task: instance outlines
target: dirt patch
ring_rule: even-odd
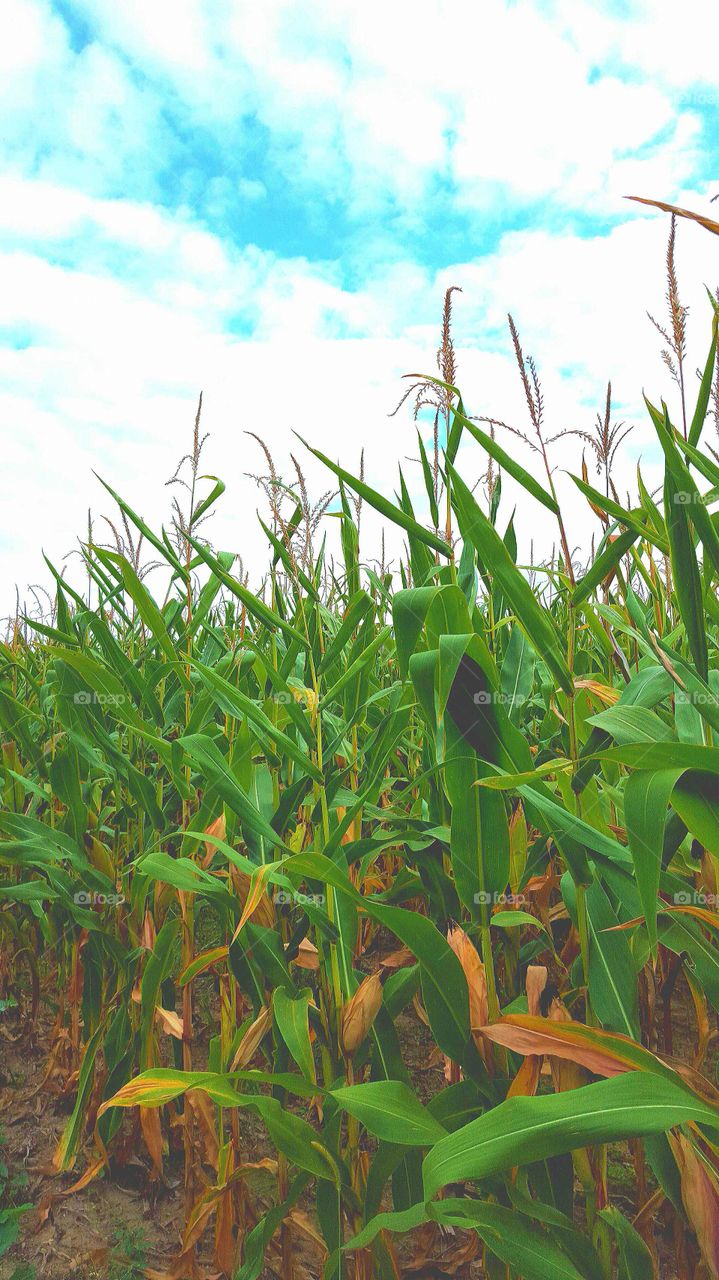
[[[23,1216],[20,1239],[0,1261],[0,1280],[10,1280],[23,1263],[34,1267],[36,1280],[140,1280],[146,1267],[163,1272],[178,1254],[185,1214],[182,1180],[182,1153],[177,1142],[165,1160],[165,1184],[150,1181],[147,1155],[138,1133],[136,1150],[125,1144],[123,1162],[66,1198],[60,1198],[85,1169],[81,1156],[73,1173],[51,1177],[51,1159],[74,1100],[43,1084],[48,1064],[43,1049],[49,1028],[40,1025],[35,1041],[0,1042],[0,1164],[5,1163],[13,1180],[13,1203],[29,1202],[35,1207]],[[418,1278],[454,1275],[460,1280],[478,1280],[486,1274],[475,1256],[474,1239],[466,1233],[424,1228],[398,1243],[398,1255],[403,1274]],[[426,1103],[446,1085],[443,1062],[438,1057],[429,1032],[411,1007],[395,1019],[403,1055],[419,1097]],[[617,1144],[608,1151],[612,1201],[631,1219],[639,1209],[635,1172],[625,1144]],[[695,1034],[690,996],[678,990],[673,1009],[674,1055],[688,1062],[692,1059]],[[244,1111],[241,1123],[243,1158],[256,1161],[273,1155],[260,1120]],[[321,1276],[320,1252],[299,1232],[293,1250],[297,1280]],[[662,1280],[676,1280],[676,1244],[660,1213],[654,1233],[660,1254]],[[212,1276],[211,1231],[199,1248],[199,1274]],[[269,1254],[262,1280],[282,1276],[280,1260]],[[310,1223],[312,1219],[312,1196],[307,1197],[297,1206]],[[201,1041],[197,1050],[197,1068],[204,1066]],[[34,1273],[19,1270],[17,1280],[29,1280]],[[265,1191],[268,1197],[273,1179],[267,1176]],[[581,1220],[581,1197],[577,1195],[577,1216]]]
[[[29,1043],[13,1045],[0,1041],[0,1129],[3,1139],[0,1153],[13,1181],[13,1202],[29,1202],[35,1207],[22,1218],[21,1239],[0,1262],[0,1280],[8,1280],[19,1263],[30,1263],[36,1268],[38,1280],[94,1280],[109,1273],[117,1262],[119,1268],[125,1258],[146,1253],[150,1265],[158,1265],[171,1256],[178,1242],[182,1218],[182,1198],[173,1184],[173,1172],[152,1200],[147,1192],[146,1166],[138,1160],[115,1172],[114,1178],[100,1177],[67,1199],[53,1199],[72,1185],[83,1171],[81,1160],[76,1171],[57,1177],[49,1176],[52,1157],[67,1120],[69,1102],[43,1086],[47,1063],[44,1053]]]

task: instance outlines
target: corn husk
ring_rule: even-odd
[[[382,983],[380,974],[376,973],[365,978],[342,1010],[340,1029],[341,1048],[346,1058],[355,1054],[364,1041],[380,1008],[382,1001]]]

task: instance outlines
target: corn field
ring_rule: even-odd
[[[313,449],[333,491],[313,507],[301,473],[285,482],[267,454],[266,571],[257,592],[232,554],[213,549],[200,526],[224,493],[222,481],[200,475],[200,410],[191,452],[177,471],[171,530],[147,524],[107,483],[116,542],[105,546],[91,527],[81,549],[87,589],[75,589],[53,564],[53,609],[43,620],[19,614],[0,648],[0,1055],[11,1042],[42,1044],[44,1102],[67,1101],[44,1209],[112,1181],[130,1160],[141,1162],[148,1196],[177,1178],[184,1216],[175,1250],[148,1277],[388,1280],[416,1274],[559,1280],[719,1277],[719,1096],[715,1066],[719,1001],[719,748],[719,559],[716,348],[719,310],[711,295],[699,377],[687,369],[682,310],[673,276],[673,217],[669,262],[668,361],[677,378],[673,403],[645,401],[663,461],[663,487],[651,494],[638,468],[633,506],[619,498],[610,471],[623,434],[611,418],[611,394],[573,478],[598,534],[588,566],[574,564],[557,494],[538,377],[512,321],[510,334],[526,395],[532,471],[523,468],[501,424],[471,417],[456,384],[449,291],[437,375],[412,381],[409,402],[434,413],[434,443],[419,438],[422,510],[403,475],[393,498]],[[552,523],[559,551],[547,565],[518,564],[516,529],[500,505],[503,476],[522,487],[521,520]],[[405,549],[396,572],[362,554],[361,513],[369,507],[399,531]],[[0,1209],[0,1254],[17,1236],[21,1214]],[[330,558],[321,530],[330,503],[341,552]],[[165,595],[146,572],[145,550],[161,565]]]

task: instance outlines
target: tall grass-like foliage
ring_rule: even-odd
[[[678,405],[646,402],[664,462],[663,492],[651,495],[639,471],[634,501],[621,501],[611,470],[627,429],[613,421],[610,389],[574,481],[598,520],[598,541],[588,568],[578,572],[558,499],[539,377],[509,320],[538,465],[530,475],[514,458],[504,424],[467,411],[457,383],[448,292],[436,376],[413,379],[409,395],[435,412],[431,446],[418,440],[427,510],[416,510],[403,475],[392,499],[313,449],[329,471],[328,493],[313,503],[298,460],[286,482],[264,444],[267,566],[259,594],[232,554],[213,549],[202,524],[224,491],[220,480],[200,475],[200,404],[190,453],[177,468],[170,531],[145,523],[119,494],[108,548],[91,527],[81,549],[88,585],[83,596],[55,568],[51,614],[18,616],[0,650],[0,1001],[19,1001],[22,1034],[44,1027],[51,1076],[70,1087],[74,1103],[53,1160],[63,1192],[113,1174],[139,1148],[155,1183],[181,1158],[186,1211],[183,1238],[164,1275],[214,1274],[251,1280],[269,1263],[286,1280],[309,1274],[387,1280],[401,1275],[404,1257],[457,1269],[475,1259],[487,1276],[531,1280],[649,1280],[658,1273],[659,1220],[672,1231],[678,1276],[719,1275],[719,1091],[710,1076],[719,994],[717,884],[719,865],[719,526],[719,467],[715,451],[717,307],[708,308],[707,352],[697,384],[687,373],[684,324],[673,259],[674,220],[667,262],[670,323],[662,327]],[[556,522],[559,557],[529,574],[517,563],[516,530],[499,519],[502,475],[523,487],[526,512]],[[407,549],[397,575],[363,558],[359,527],[363,503],[403,531]],[[327,556],[321,522],[336,488],[342,560]],[[427,1099],[407,1047],[416,1041],[444,1084]],[[631,1167],[634,1190],[617,1197],[608,1147]],[[170,579],[164,599],[155,596],[144,553],[148,549]],[[678,1005],[691,1009],[690,1041],[674,1044]],[[249,1139],[246,1112],[262,1122],[261,1150]],[[56,1002],[52,1026],[43,1016],[46,995]]]

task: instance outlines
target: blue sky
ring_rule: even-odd
[[[368,477],[391,491],[395,460],[414,455],[411,415],[387,420],[408,369],[432,369],[443,289],[458,283],[455,313],[460,376],[471,411],[513,419],[523,411],[506,335],[505,312],[515,312],[526,348],[537,357],[555,426],[589,426],[612,376],[618,415],[638,422],[626,451],[627,484],[639,455],[652,470],[652,444],[640,411],[642,387],[671,396],[646,311],[661,312],[666,220],[625,203],[632,191],[706,209],[719,187],[716,61],[701,0],[689,0],[679,23],[670,4],[530,3],[488,0],[480,7],[453,0],[336,1],[162,0],[5,0],[0,58],[4,127],[0,207],[0,407],[3,438],[3,600],[42,576],[41,546],[60,562],[93,510],[106,511],[93,467],[148,513],[167,513],[165,482],[186,444],[200,387],[205,393],[208,468],[229,482],[215,537],[251,563],[258,552],[255,485],[244,476],[261,465],[245,431],[261,429],[284,466],[295,429],[351,466],[366,447]],[[719,279],[719,246],[695,227],[682,226],[678,251],[695,364],[703,361],[708,312],[702,287]],[[576,449],[556,463],[576,470]]]

